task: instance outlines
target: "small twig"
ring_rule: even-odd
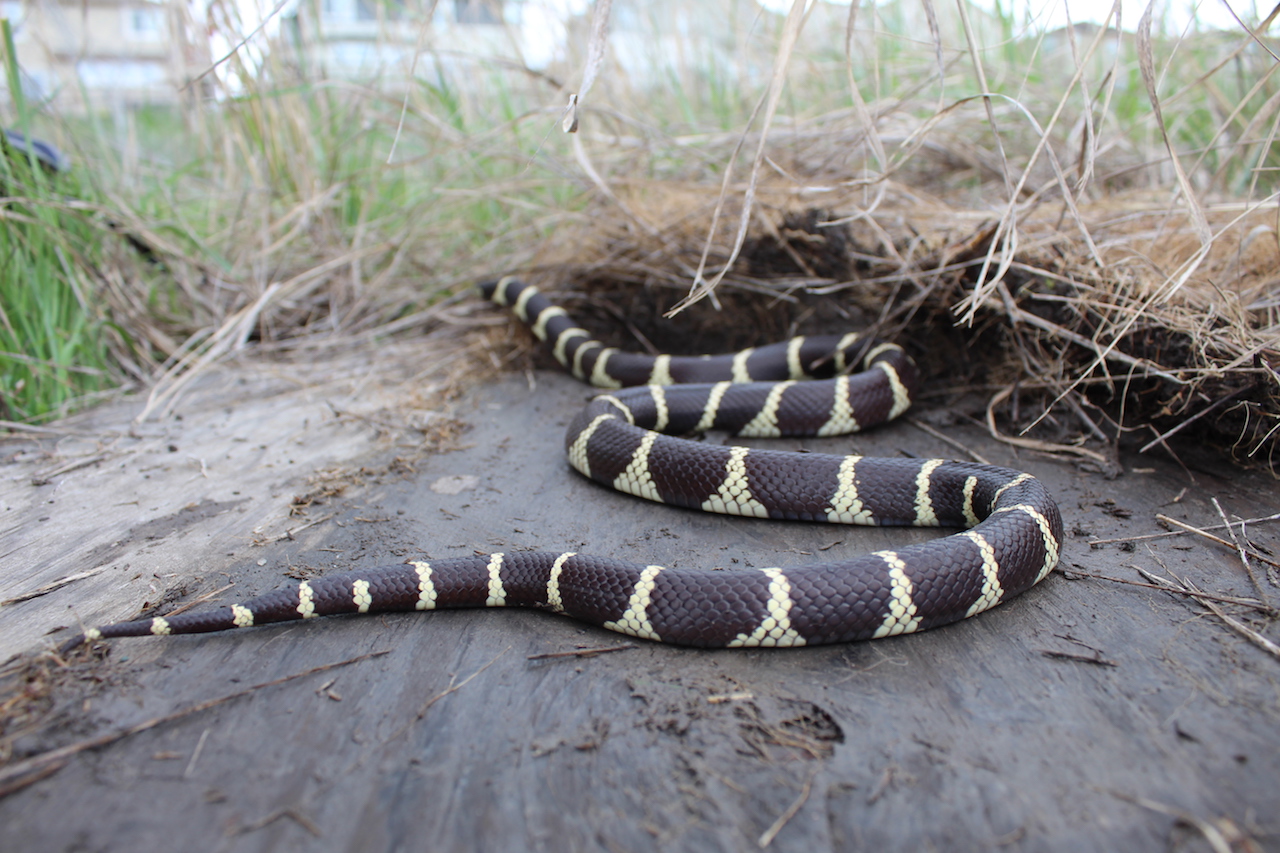
[[[210,731],[207,727],[202,733],[183,773],[183,779],[190,778],[193,773],[198,759],[201,754]]]
[[[318,826],[309,818],[294,807],[288,807],[275,810],[262,818],[241,826],[234,830],[234,834],[242,834],[263,828],[280,819],[287,817],[292,819],[315,838],[321,838],[322,834]]]
[[[1235,630],[1267,652],[1280,659],[1280,647],[1240,621],[1228,615],[1209,600],[1209,596],[1202,592],[1186,579],[1178,579],[1180,586],[1145,570],[1139,569],[1141,574],[1154,582],[1163,584],[1173,591],[1177,591],[1192,597],[1218,617],[1229,627]]]
[[[707,696],[706,700],[708,704],[722,704],[730,702],[749,701],[753,700],[755,697],[754,693],[747,691],[740,691],[735,693],[723,694],[715,694]]]
[[[292,541],[295,534],[316,525],[320,524],[337,516],[338,512],[334,512],[317,519],[311,520],[297,527],[287,529],[284,533],[269,539],[255,541],[254,545],[264,545],[282,541]]]
[[[1237,619],[1225,613],[1222,609],[1212,602],[1198,597],[1198,601],[1217,616],[1227,625],[1276,658],[1280,660],[1280,646],[1275,643]],[[1195,586],[1185,579],[1180,579],[1183,585],[1195,591]]]
[[[883,795],[893,783],[898,770],[897,765],[889,764],[884,769],[875,787],[869,795],[866,801],[867,805],[874,805]]]
[[[795,815],[805,803],[810,793],[813,781],[816,775],[816,769],[805,781],[798,796],[791,804],[758,839],[758,846],[762,848],[769,846],[777,835]]]
[[[48,485],[54,477],[85,467],[98,463],[106,459],[106,454],[96,454],[96,455],[68,462],[56,468],[40,473],[33,474],[31,478],[32,485],[37,486]]]
[[[42,435],[58,435],[95,436],[101,433],[83,431],[66,428],[51,428],[7,420],[0,420],[0,429],[9,430],[15,432],[24,432]],[[13,436],[0,436],[0,439],[9,438]]]
[[[995,410],[998,405],[1012,395],[1015,386],[1011,385],[996,393],[989,401],[986,412],[986,423],[989,434],[996,440],[1009,445],[1052,454],[1069,454],[1087,458],[1096,462],[1107,472],[1115,468],[1115,462],[1102,454],[1084,447],[1046,442],[1034,439],[1003,435],[995,425]]]
[[[1215,495],[1211,500],[1220,517],[1225,524],[1238,553],[1246,572],[1262,600],[1269,605],[1270,603],[1264,588],[1259,582],[1249,561],[1249,555],[1241,540],[1236,534],[1220,504]]]
[[[503,655],[513,647],[509,645],[496,655],[488,662],[460,682],[456,682],[456,674],[451,676],[449,685],[442,691],[431,698],[420,708],[414,718],[391,735],[385,742],[390,742],[408,730],[413,723],[420,721],[434,704],[449,695],[460,690],[494,664]]]
[[[1160,533],[1118,538],[1095,540],[1089,540],[1088,545],[1093,546],[1098,545],[1140,541],[1180,536],[1190,531],[1177,530]],[[1272,515],[1242,520],[1241,524],[1253,524],[1272,521],[1280,521],[1280,512]],[[1214,525],[1198,529],[1202,531],[1219,530],[1224,529],[1225,525]]]
[[[1086,572],[1073,568],[1068,569],[1058,568],[1060,572],[1087,578],[1103,580],[1132,586],[1169,592],[1176,592],[1186,595],[1199,598],[1207,598],[1225,603],[1241,605],[1256,609],[1268,615],[1280,615],[1280,611],[1257,600],[1244,598],[1213,594],[1205,592],[1195,593],[1162,584],[1141,582],[1105,575]],[[1138,567],[1132,566],[1140,572],[1145,571]]]
[[[1102,657],[1097,653],[1091,656],[1072,652],[1053,650],[1045,650],[1043,649],[1038,652],[1045,657],[1068,660],[1087,663],[1095,665],[1110,667],[1119,667],[1116,662]]]
[[[543,653],[527,655],[526,659],[531,661],[572,657],[589,657],[602,654],[633,649],[638,646],[629,643],[615,646],[581,649],[561,652]]]
[[[1213,823],[1196,817],[1188,812],[1138,796],[1126,794],[1118,791],[1110,791],[1113,796],[1152,811],[1173,817],[1178,821],[1199,831],[1215,853],[1232,853],[1233,846],[1221,829]]]
[[[13,780],[82,752],[108,745],[122,739],[221,705],[263,689],[332,669],[356,663],[390,653],[388,649],[357,656],[346,660],[314,667],[301,672],[258,684],[216,699],[206,701],[182,710],[148,720],[126,729],[102,735],[38,754],[22,761],[16,762],[0,769],[0,791],[7,795],[47,775],[43,774],[22,780],[21,784],[6,785]]]
[[[1179,385],[1186,385],[1187,381],[1171,373],[1159,369],[1149,361],[1133,357],[1114,349],[1114,344],[1105,348],[1096,342],[1023,309],[1015,307],[1010,313],[1010,318],[1015,322],[1023,322],[1041,329],[1051,335],[1065,339],[1095,353],[1099,360],[1105,359],[1115,361],[1141,372],[1142,376],[1154,376]]]
[[[196,598],[165,614],[166,617],[171,617],[179,614],[206,602],[211,599],[218,596],[234,587],[235,583],[230,583],[220,588],[212,591]]]
[[[68,760],[61,760],[52,763],[20,779],[0,783],[0,800],[17,791],[27,787],[52,775],[62,769],[66,764]]]
[[[1070,393],[1063,399],[1078,417],[1089,429],[1091,433],[1108,447],[1114,449],[1116,442],[1111,439],[1084,410],[1077,398],[1076,393]]]
[[[989,465],[993,464],[975,451],[931,426],[913,417],[906,418],[908,423],[952,447],[961,451],[980,464]]]
[[[1139,449],[1138,453],[1144,453],[1154,446],[1161,443],[1202,417],[1214,411],[1223,405],[1252,390],[1252,386],[1245,386],[1221,398],[1187,419],[1158,436]]]
[[[1173,525],[1234,550],[1237,546],[1231,542],[1209,533],[1205,530],[1177,520],[1163,514],[1157,514],[1156,519]],[[1250,549],[1248,554],[1259,561],[1275,567],[1280,568],[1280,562],[1272,560]]]
[[[103,565],[96,568],[66,576],[50,582],[28,592],[20,594],[14,597],[0,601],[0,607],[29,600],[49,593],[71,583],[96,575],[107,569],[110,565]]]

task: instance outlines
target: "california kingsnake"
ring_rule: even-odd
[[[1063,529],[1058,509],[1039,481],[1027,474],[998,467],[933,459],[879,458],[771,451],[721,446],[666,436],[723,429],[745,436],[839,435],[890,419],[907,409],[916,381],[916,367],[897,345],[859,340],[858,336],[804,338],[724,356],[679,357],[623,354],[594,340],[532,286],[507,278],[479,286],[482,295],[513,310],[577,378],[624,391],[598,396],[574,419],[565,438],[569,461],[581,473],[624,492],[669,504],[737,515],[872,525],[953,526],[971,528],[949,537],[844,561],[783,568],[715,570],[676,569],[571,553],[518,552],[409,563],[314,579],[218,610],[113,624],[86,632],[64,646],[111,637],[206,632],[335,614],[473,607],[522,606],[547,609],[637,637],[683,645],[711,647],[812,645],[910,633],[976,615],[1046,578],[1058,561]],[[850,377],[843,371],[859,353],[863,370]],[[798,383],[803,376],[830,378]]]

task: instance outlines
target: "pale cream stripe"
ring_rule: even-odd
[[[559,556],[555,561],[549,574],[547,589],[547,600],[552,609],[560,613],[564,612],[563,602],[560,591],[559,581],[565,562],[570,558],[575,556],[575,552],[567,552]]]
[[[675,384],[670,372],[671,356],[666,354],[656,356],[654,362],[647,384],[654,386],[663,386]]]
[[[750,634],[741,633],[733,640],[728,643],[728,647],[793,647],[806,645],[806,640],[793,628],[789,615],[794,603],[790,595],[791,587],[781,569],[774,567],[760,570],[770,579],[770,598],[766,605],[766,613],[759,626]]]
[[[369,592],[369,583],[365,580],[355,580],[352,586],[352,595],[353,601],[359,613],[367,613],[372,603],[372,598]]]
[[[506,593],[501,578],[501,571],[504,555],[503,553],[495,553],[490,555],[490,560],[487,567],[488,577],[488,594],[485,607],[500,607],[505,606]]]
[[[859,431],[860,427],[849,401],[849,376],[838,376],[835,381],[833,388],[834,399],[828,420],[818,431],[818,436],[826,436],[843,435]]]
[[[1006,491],[1022,483],[1032,479],[1032,475],[1025,473],[1021,473],[996,491],[992,500],[992,505],[998,504],[999,500]]]
[[[664,570],[662,566],[650,565],[643,570],[632,591],[627,608],[618,620],[603,623],[605,628],[641,638],[657,641],[661,641],[649,618],[647,611],[655,586],[655,581],[660,572]]]
[[[877,523],[873,514],[865,508],[858,495],[856,476],[856,466],[862,457],[858,456],[845,456],[842,461],[838,474],[838,486],[829,506],[826,510],[828,522],[864,525],[873,525]]]
[[[700,420],[694,428],[693,432],[703,432],[711,428],[714,424],[720,403],[726,392],[733,383],[726,381],[714,383],[710,391]]]
[[[729,448],[730,456],[726,463],[726,477],[714,494],[700,505],[704,511],[743,516],[762,518],[769,518],[768,510],[752,496],[745,463],[749,448],[735,446]]]
[[[973,505],[974,492],[979,481],[976,476],[972,475],[966,478],[963,491],[963,504],[962,511],[969,527],[974,527],[980,522]]]
[[[786,354],[787,358],[788,374],[790,379],[794,380],[803,378],[806,374],[804,368],[800,360],[801,349],[806,339],[802,336],[798,336],[789,341]]]
[[[1004,592],[999,580],[999,568],[993,548],[984,537],[973,531],[966,531],[959,535],[970,539],[978,548],[982,559],[983,585],[980,597],[974,602],[966,613],[966,618],[976,615],[1000,603]]]
[[[528,323],[527,308],[528,301],[539,292],[535,286],[529,285],[521,292],[512,310],[521,321]]]
[[[1036,522],[1040,529],[1046,553],[1044,564],[1038,573],[1034,583],[1038,583],[1050,573],[1059,561],[1059,544],[1053,533],[1047,518],[1040,512],[1032,506],[1023,504],[999,508],[993,514],[1002,512],[1017,511],[1025,512]]]
[[[541,341],[545,341],[547,334],[547,326],[551,319],[558,317],[568,317],[567,312],[558,306],[547,306],[538,316],[536,323],[532,326],[532,330],[536,337]]]
[[[652,385],[648,387],[655,407],[656,415],[653,430],[659,432],[663,432],[669,421],[669,409],[665,397],[664,385]]]
[[[612,485],[616,490],[659,503],[663,502],[653,482],[649,469],[649,455],[660,434],[652,431],[646,431],[639,446],[635,450],[627,467],[614,481]]]
[[[912,597],[914,590],[911,582],[905,573],[905,564],[895,552],[884,551],[874,553],[888,564],[891,587],[891,594],[886,615],[882,624],[872,637],[879,638],[917,631],[921,621],[916,615],[917,609]]]
[[[876,368],[880,369],[887,377],[891,386],[893,398],[893,405],[887,417],[888,421],[896,418],[911,406],[910,393],[901,380],[895,368],[887,362],[882,361],[875,364]]]
[[[586,353],[595,349],[604,349],[604,345],[598,341],[590,340],[578,346],[575,351],[571,371],[574,377],[582,381],[586,381],[585,375],[582,365],[583,360]]]
[[[615,417],[612,413],[605,413],[596,416],[588,426],[575,438],[568,451],[567,455],[572,467],[587,477],[591,476],[590,464],[587,455],[587,448],[589,440],[602,423]]]
[[[778,426],[777,414],[783,397],[787,389],[797,383],[793,381],[783,381],[775,384],[771,389],[761,410],[753,420],[742,428],[738,434],[743,437],[781,437],[781,431]]]
[[[576,327],[564,329],[558,337],[553,349],[553,355],[562,366],[568,367],[568,358],[566,353],[568,341],[578,337],[590,337],[589,333],[584,329]],[[582,347],[578,347],[579,351]]]
[[[916,515],[915,526],[924,527],[932,527],[939,526],[939,521],[929,494],[932,474],[945,461],[940,459],[931,459],[923,462],[916,478],[916,496],[914,504]]]
[[[846,356],[846,351],[851,348],[860,339],[860,333],[852,332],[844,335],[839,342],[834,357],[836,372],[841,373],[845,372],[849,366]]]
[[[507,290],[509,285],[515,281],[514,276],[506,276],[499,281],[495,289],[493,297],[493,301],[500,305],[506,306],[510,305]]]
[[[296,609],[303,619],[312,618],[316,616],[312,589],[308,583],[304,581],[300,583],[298,592],[299,602]]]
[[[598,355],[594,363],[590,382],[593,386],[603,388],[618,388],[622,387],[620,382],[607,373],[607,363],[610,357],[619,351],[615,348],[604,348]]]
[[[418,600],[415,605],[416,610],[434,610],[438,596],[432,576],[432,568],[429,562],[421,561],[416,561],[412,563],[418,578],[418,589],[419,593]]]

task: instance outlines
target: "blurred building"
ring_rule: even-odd
[[[478,63],[498,64],[518,68],[542,69],[558,53],[563,54],[564,30],[556,3],[542,0],[388,0],[299,0],[297,6],[282,18],[282,30],[297,52],[298,60],[308,75],[370,80],[386,74],[400,80],[411,67],[418,77],[436,75],[463,76]]]
[[[607,59],[632,87],[641,88],[698,85],[709,82],[730,86],[766,80],[771,63],[772,40],[782,19],[753,0],[702,0],[696,3],[683,0],[613,0],[609,25],[609,52]],[[593,23],[594,10],[589,8],[570,22],[571,40],[580,53],[586,48]]]
[[[24,93],[29,100],[49,105],[61,111],[80,111],[88,107],[99,108],[174,103],[183,97],[183,86],[207,69],[212,62],[207,38],[201,38],[190,24],[186,3],[142,0],[3,0],[0,4],[0,15],[11,21]]]

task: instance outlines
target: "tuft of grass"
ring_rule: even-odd
[[[71,401],[104,387],[117,378],[104,337],[105,317],[96,309],[91,269],[101,259],[96,244],[100,232],[74,201],[82,194],[71,178],[43,166],[29,146],[27,151],[0,139],[0,278],[0,419],[29,420],[64,411]],[[7,83],[19,130],[31,140],[32,119],[20,85],[10,24],[0,20]]]

